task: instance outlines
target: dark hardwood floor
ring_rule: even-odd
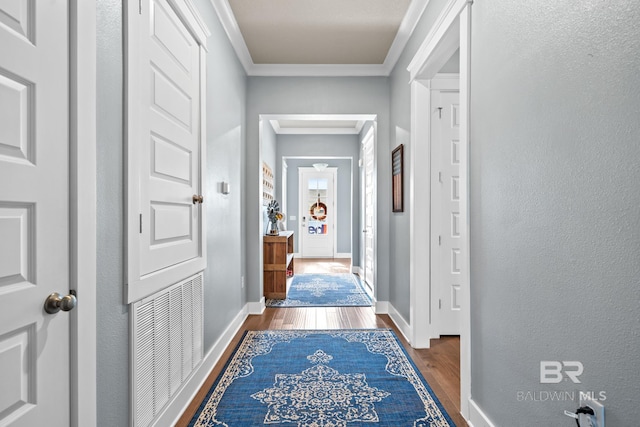
[[[176,426],[187,426],[196,411],[243,335],[248,330],[289,329],[346,329],[369,328],[389,328],[393,329],[410,356],[454,422],[458,426],[468,426],[460,413],[460,388],[459,337],[446,337],[431,341],[431,348],[417,350],[411,348],[388,315],[376,315],[371,307],[313,307],[311,308],[267,308],[262,315],[250,315],[245,321],[199,391],[178,422]],[[339,273],[348,272],[350,268],[350,259],[321,260],[295,259],[295,273]]]

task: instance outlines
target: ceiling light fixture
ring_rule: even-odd
[[[314,163],[313,166],[317,171],[324,171],[328,166],[328,164],[326,163]]]

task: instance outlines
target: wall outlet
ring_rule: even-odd
[[[580,401],[580,407],[585,406],[589,406],[594,412],[595,416],[585,415],[580,415],[580,426],[591,427],[605,427],[604,410],[604,406],[599,402],[586,396],[581,396]]]

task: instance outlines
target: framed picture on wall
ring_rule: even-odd
[[[392,165],[392,212],[403,212],[403,144],[400,145],[392,151],[392,159],[391,157]]]

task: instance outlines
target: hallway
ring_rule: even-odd
[[[459,337],[444,337],[438,340],[432,340],[431,348],[418,350],[411,348],[388,315],[376,315],[370,307],[312,307],[310,308],[267,308],[262,315],[250,315],[235,336],[201,388],[176,425],[180,427],[187,426],[193,415],[222,370],[246,331],[251,330],[304,329],[329,329],[388,328],[393,329],[407,352],[457,426],[467,425],[460,413]],[[295,273],[344,273],[349,271],[350,259],[296,259]]]

